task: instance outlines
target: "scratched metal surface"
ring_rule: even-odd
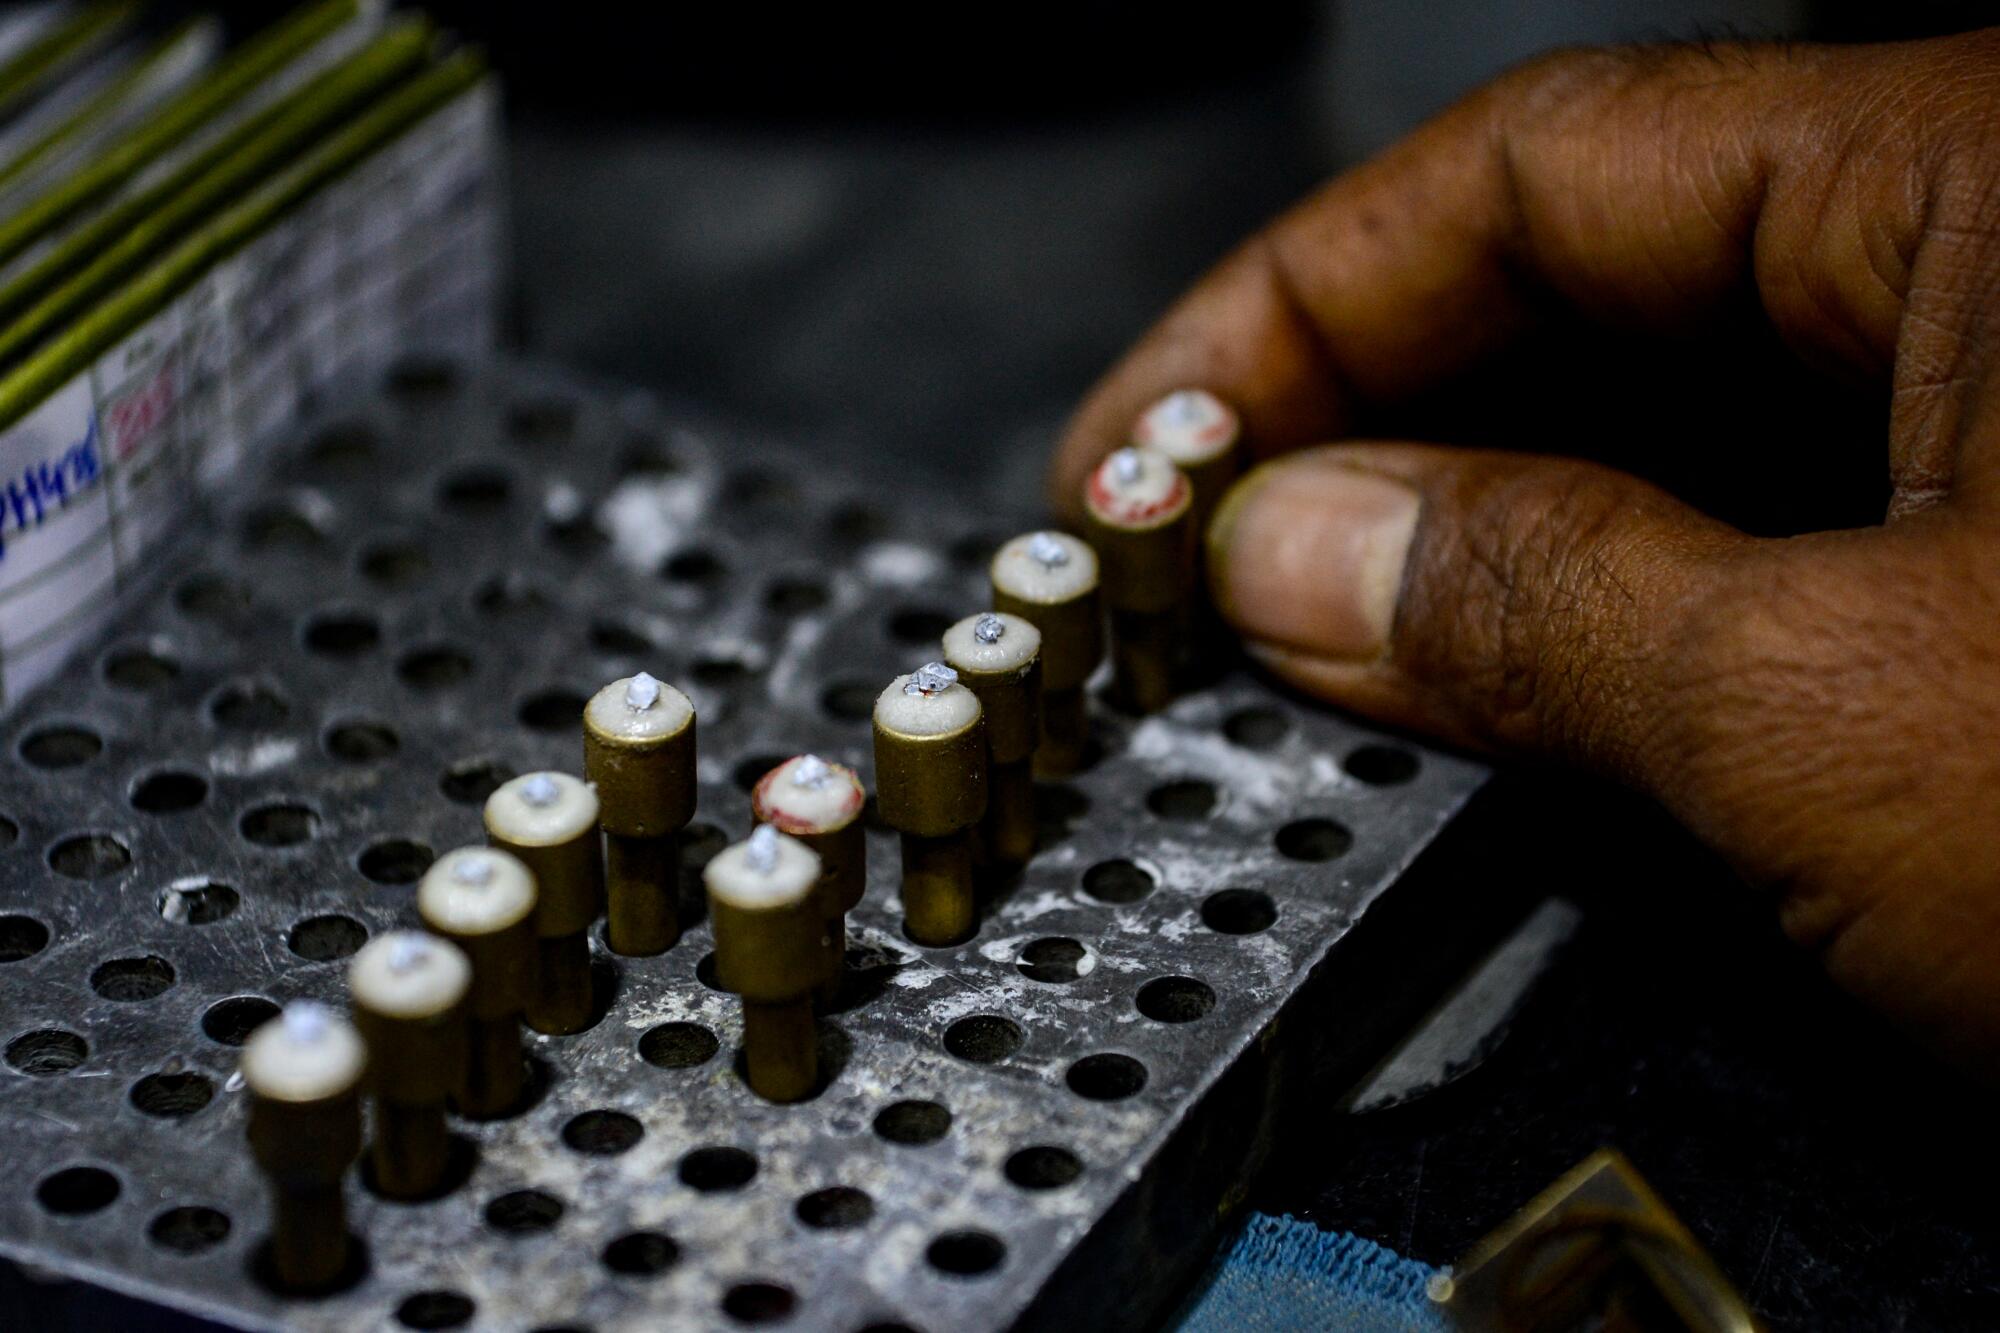
[[[869,769],[868,701],[890,674],[922,661],[941,621],[982,605],[984,553],[1007,529],[999,517],[851,493],[819,462],[665,421],[658,406],[524,364],[415,376],[336,403],[301,432],[288,461],[66,681],[28,700],[0,729],[0,1123],[9,1169],[0,1185],[0,1254],[246,1328],[440,1327],[650,1329],[777,1319],[799,1328],[1007,1328],[1338,939],[1474,791],[1484,772],[1463,760],[1404,748],[1238,677],[1140,724],[1100,713],[1101,759],[1083,776],[1040,792],[1047,845],[1015,884],[998,889],[975,940],[955,950],[918,950],[896,930],[894,838],[871,832],[870,893],[854,917],[847,995],[822,1032],[837,1071],[817,1098],[789,1108],[760,1103],[735,1075],[736,1004],[699,979],[709,935],[700,920],[661,958],[599,958],[609,1011],[583,1035],[528,1040],[544,1086],[517,1116],[456,1126],[474,1153],[468,1177],[437,1202],[391,1205],[352,1185],[353,1220],[370,1253],[366,1275],[343,1293],[304,1302],[273,1295],[253,1275],[266,1201],[246,1152],[235,1033],[260,1000],[342,999],[344,957],[366,934],[415,923],[411,879],[430,854],[480,837],[479,802],[497,774],[578,765],[577,701],[600,682],[642,666],[687,688],[699,707],[701,806],[690,858],[748,830],[745,776],[805,748]]]

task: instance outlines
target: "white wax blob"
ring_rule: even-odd
[[[1014,538],[999,548],[989,570],[995,589],[1023,601],[1048,604],[1062,603],[1085,594],[1097,586],[1099,575],[1096,554],[1084,541],[1065,533],[1037,532]],[[1058,563],[1040,558],[1060,551],[1065,559]]]
[[[447,1010],[465,995],[471,979],[471,966],[465,954],[449,941],[415,931],[395,931],[376,937],[352,958],[348,972],[349,989],[357,1006],[387,1017],[416,1019],[432,1017]]]
[[[929,736],[947,734],[971,725],[980,715],[979,701],[965,685],[955,683],[935,693],[905,692],[914,675],[898,676],[878,698],[874,710],[874,721],[889,731],[911,736]]]
[[[1133,431],[1133,442],[1158,449],[1180,466],[1198,465],[1220,456],[1236,445],[1241,427],[1236,413],[1218,398],[1202,389],[1181,389],[1164,397],[1142,414]]]
[[[240,1070],[246,1085],[258,1096],[284,1101],[312,1102],[347,1093],[359,1080],[366,1066],[366,1048],[357,1030],[348,1021],[325,1006],[309,1001],[294,1001],[280,1015],[256,1029],[245,1044]]]
[[[1109,523],[1124,525],[1138,524],[1169,513],[1181,503],[1188,485],[1171,458],[1156,448],[1134,446],[1115,451],[1092,473],[1086,488],[1086,499],[1093,512]]]
[[[645,740],[665,738],[680,732],[694,717],[694,708],[687,696],[671,685],[645,678],[651,684],[641,684],[635,693],[633,688],[640,676],[615,680],[596,693],[586,705],[586,722],[602,734],[622,739]]]
[[[504,930],[526,917],[535,905],[536,887],[530,870],[514,856],[498,849],[471,847],[453,850],[439,857],[418,885],[417,905],[420,916],[433,930],[454,935],[479,935]]]
[[[820,858],[804,844],[765,825],[756,832],[760,850],[769,852],[768,860],[753,853],[751,839],[730,845],[711,859],[703,871],[704,882],[711,897],[744,910],[766,910],[796,905],[810,896],[821,872]]]
[[[1030,662],[1040,650],[1042,636],[1034,625],[1019,617],[1002,613],[984,613],[968,617],[952,625],[942,637],[946,661],[958,670],[989,673],[1016,670]],[[980,631],[982,620],[999,621],[999,634],[989,641]]]
[[[784,832],[795,834],[825,832],[845,827],[860,813],[866,796],[859,778],[852,769],[807,755],[789,759],[759,781],[753,793],[753,814]],[[816,780],[800,782],[801,775],[816,776]]]
[[[540,772],[520,776],[498,787],[487,800],[484,810],[485,826],[494,837],[523,846],[550,846],[563,844],[596,828],[601,806],[595,792],[582,780],[561,772]]]

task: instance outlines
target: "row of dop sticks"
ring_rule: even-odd
[[[444,1188],[452,1157],[447,1110],[477,1119],[505,1115],[522,1101],[526,1076],[521,1025],[554,1034],[583,1031],[593,1018],[588,930],[606,906],[606,866],[613,876],[606,934],[626,952],[660,952],[677,939],[675,834],[687,818],[649,812],[635,825],[599,794],[615,797],[628,815],[647,792],[693,791],[693,715],[684,695],[643,674],[608,685],[586,708],[586,749],[593,782],[558,772],[531,773],[496,788],[484,808],[489,845],[458,848],[438,858],[418,883],[416,907],[425,930],[383,933],[356,953],[347,971],[351,1019],[315,1002],[294,1002],[249,1037],[240,1069],[250,1097],[249,1144],[273,1191],[269,1273],[283,1289],[306,1292],[336,1287],[352,1269],[355,1253],[346,1224],[344,1176],[362,1151],[362,1100],[373,1103],[367,1162],[375,1192],[402,1201],[433,1197]],[[721,982],[741,997],[750,1084],[773,1101],[798,1100],[816,1084],[813,999],[830,994],[839,977],[847,911],[861,896],[863,792],[853,771],[803,755],[768,775],[757,802],[759,824],[750,837],[713,857],[704,871]],[[667,760],[650,768],[638,738]]]
[[[442,1188],[451,1158],[446,1108],[477,1118],[506,1114],[524,1095],[520,1023],[552,1035],[582,1031],[592,1019],[589,929],[602,911],[614,953],[657,955],[678,940],[678,836],[695,814],[696,711],[686,695],[644,673],[610,683],[586,704],[583,729],[586,781],[558,772],[531,773],[499,786],[484,807],[489,845],[446,852],[421,879],[416,905],[427,932],[391,931],[359,950],[348,969],[353,1021],[315,1002],[295,1002],[247,1041],[241,1072],[252,1099],[248,1138],[273,1190],[270,1270],[280,1286],[305,1292],[337,1285],[354,1261],[344,1202],[344,1174],[362,1151],[361,1096],[373,1099],[370,1168],[379,1194],[421,1200]],[[974,863],[1021,864],[1035,851],[1033,777],[1070,774],[1083,763],[1088,731],[1085,689],[1103,654],[1102,612],[1110,610],[1114,691],[1129,708],[1151,712],[1171,700],[1196,625],[1197,536],[1237,467],[1238,424],[1228,407],[1201,391],[1181,391],[1156,404],[1085,485],[1092,542],[1049,531],[1010,540],[992,560],[993,610],[961,619],[943,635],[942,658],[894,680],[875,703],[873,725],[879,815],[901,837],[904,932],[921,946],[952,947],[976,932]],[[704,870],[720,982],[742,999],[746,1072],[753,1091],[780,1103],[809,1096],[818,1080],[813,1010],[839,987],[849,913],[865,892],[864,790],[853,769],[804,754],[773,768],[752,789],[753,834],[713,857]]]

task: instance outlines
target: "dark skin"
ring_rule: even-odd
[[[1785,928],[1840,983],[1963,1068],[2000,1082],[2000,390],[2000,31],[1895,46],[1715,48],[1563,53],[1510,74],[1279,217],[1198,284],[1084,400],[1051,467],[1052,496],[1074,518],[1081,480],[1149,403],[1174,388],[1202,385],[1237,406],[1261,466],[1237,486],[1209,532],[1211,591],[1255,659],[1289,683],[1354,712],[1494,754],[1548,759],[1610,776],[1650,793],[1774,900]],[[1556,313],[1635,340],[1765,320],[1792,355],[1887,400],[1889,506],[1877,525],[1776,539],[1752,537],[1619,470],[1569,458],[1351,437],[1354,420],[1434,393],[1535,336]],[[1535,438],[1530,401],[1516,433]]]

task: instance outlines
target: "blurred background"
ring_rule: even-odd
[[[995,6],[671,6],[490,4],[450,0],[431,7],[492,49],[510,90],[517,336],[524,344],[841,452],[885,477],[924,475],[1018,500],[1035,496],[1041,454],[1079,393],[1176,293],[1257,224],[1341,167],[1375,151],[1503,68],[1557,45],[1735,36],[1865,40],[1975,26],[1994,6],[1964,3],[1822,4],[1799,0],[1261,0],[1235,5],[1032,1]]]

